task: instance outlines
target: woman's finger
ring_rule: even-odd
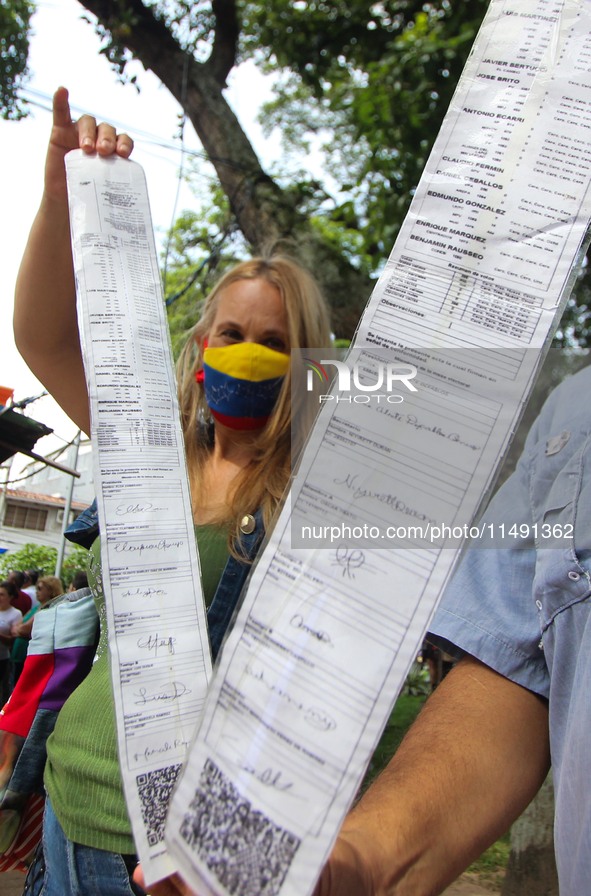
[[[83,115],[78,121],[76,127],[77,127],[79,147],[88,152],[94,152],[96,148],[97,132],[97,127],[96,120],[93,116],[87,115]]]
[[[116,153],[120,156],[126,158],[130,156],[134,146],[134,140],[126,134],[117,134]]]
[[[72,120],[68,97],[68,90],[64,87],[59,87],[56,91],[53,98],[53,123],[55,127],[61,128],[69,126]]]
[[[100,155],[105,156],[111,155],[115,152],[117,143],[117,133],[115,127],[107,123],[103,122],[98,125],[96,137],[96,150]]]

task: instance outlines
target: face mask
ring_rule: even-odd
[[[261,428],[265,425],[276,403],[283,379],[289,367],[290,357],[257,343],[244,342],[218,348],[205,348],[203,355],[203,378],[206,402],[213,416],[219,423],[236,430],[253,430]]]

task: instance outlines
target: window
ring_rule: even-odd
[[[47,523],[48,511],[44,509],[13,503],[8,501],[6,505],[4,524],[7,527],[18,528],[39,531],[44,531]]]

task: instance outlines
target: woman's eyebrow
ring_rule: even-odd
[[[242,329],[241,325],[230,319],[222,320],[217,324],[217,328],[224,327],[232,327],[238,329]]]

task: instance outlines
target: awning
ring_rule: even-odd
[[[32,449],[39,438],[50,434],[54,431],[44,424],[30,418],[10,407],[0,407],[0,464],[17,453],[21,453],[45,464],[79,478],[79,473],[63,465],[35,453]]]

